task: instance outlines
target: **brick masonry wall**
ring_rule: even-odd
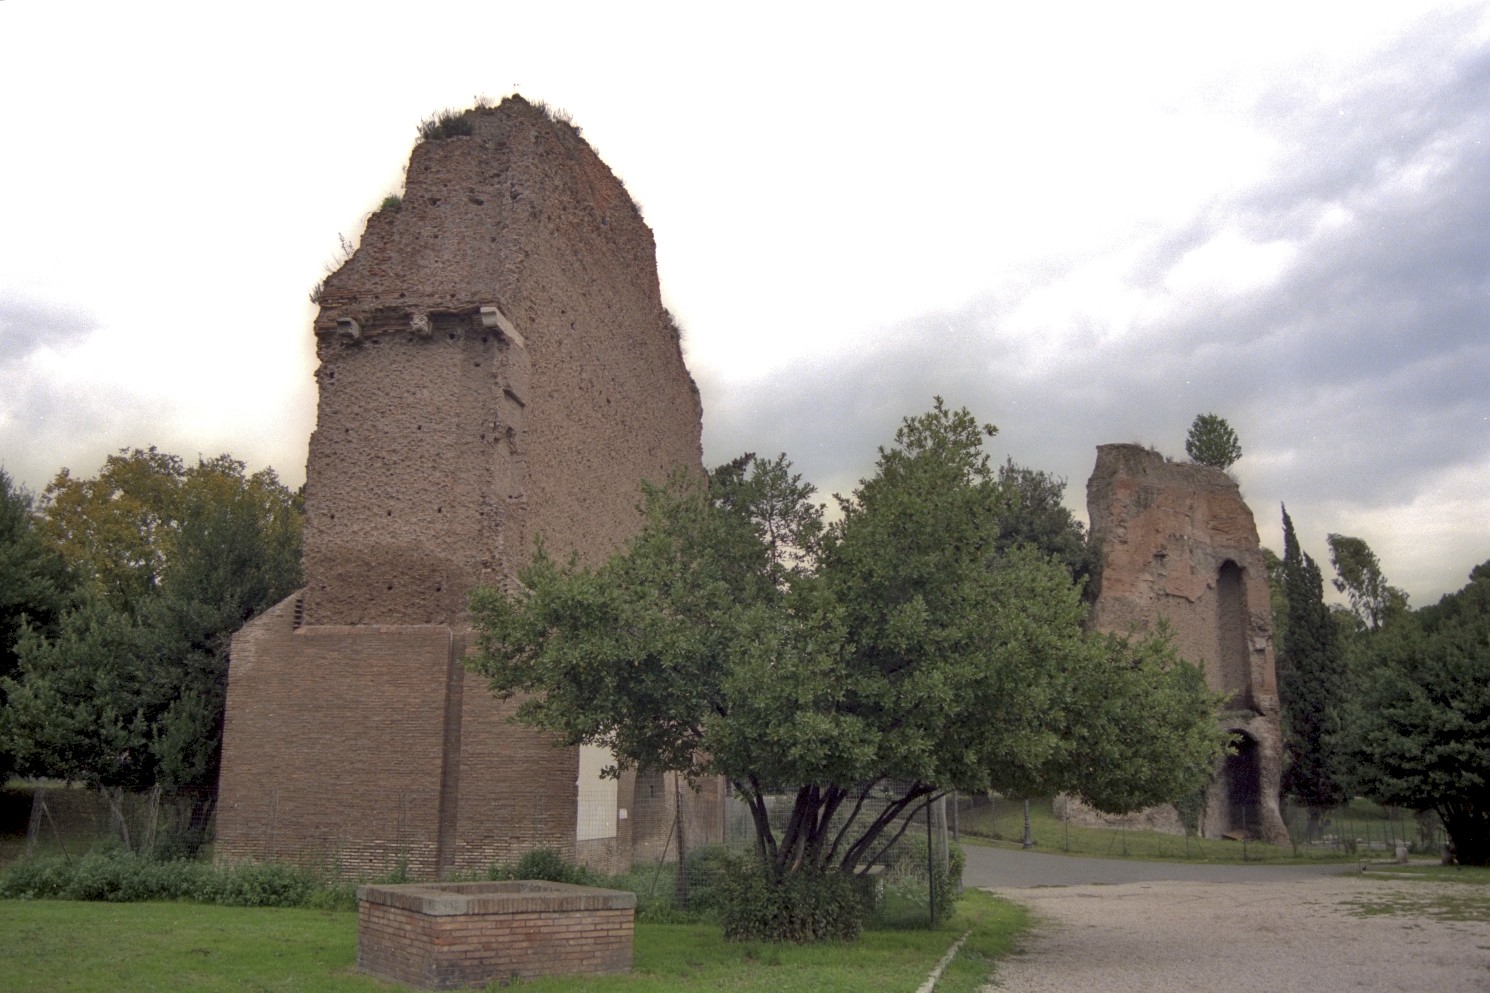
[[[403,866],[420,879],[453,869],[478,870],[541,846],[574,856],[576,750],[556,747],[550,737],[507,723],[513,705],[499,703],[458,662],[463,640],[444,626],[295,626],[296,597],[259,616],[234,638],[215,849],[224,858],[289,861],[361,875],[381,875]],[[629,849],[624,859],[612,858],[605,868],[628,868]]]
[[[660,304],[653,236],[621,184],[574,129],[515,97],[473,116],[473,134],[415,146],[401,205],[372,215],[355,254],[326,280],[316,322],[319,405],[306,473],[305,594],[254,621],[235,637],[230,670],[218,830],[220,851],[228,856],[330,861],[377,870],[407,861],[416,873],[483,866],[541,845],[618,870],[631,863],[630,824],[618,822],[616,838],[575,845],[577,753],[507,723],[510,712],[457,664],[467,642],[466,596],[476,584],[510,585],[540,536],[553,554],[598,563],[636,530],[640,481],[701,470],[701,410],[676,329]],[[632,803],[628,780],[617,807]]]
[[[403,887],[364,887],[359,896],[357,968],[381,977],[427,989],[457,989],[549,975],[624,973],[631,969],[634,931],[634,896],[592,889],[586,897],[574,896],[587,888],[567,887],[550,897],[476,899],[464,913],[440,906],[441,897],[401,899]],[[431,905],[432,913],[418,909],[421,904]]]
[[[675,332],[660,303],[653,236],[618,180],[573,129],[516,98],[473,117],[473,135],[419,144],[411,155],[402,205],[371,216],[357,253],[326,280],[317,324],[320,400],[307,471],[305,543],[308,624],[460,622],[466,593],[475,582],[503,583],[530,557],[537,535],[557,554],[597,563],[636,529],[640,481],[701,467],[701,407]],[[482,306],[498,306],[517,336],[481,326]],[[350,320],[361,330],[355,340],[337,332]]]
[[[1178,654],[1202,669],[1212,690],[1229,694],[1226,727],[1255,741],[1261,822],[1247,827],[1274,842],[1288,842],[1279,807],[1282,738],[1266,570],[1253,515],[1234,480],[1217,468],[1167,461],[1161,454],[1134,444],[1099,445],[1097,462],[1087,488],[1092,535],[1101,550],[1102,565],[1091,622],[1095,630],[1120,633],[1151,631],[1160,620],[1168,622]],[[1225,765],[1209,790],[1202,832],[1213,837],[1233,829]]]
[[[416,871],[434,871],[443,749],[441,717],[450,644],[449,629],[433,626],[405,628],[294,628],[295,597],[259,617],[234,638],[217,822],[217,852],[225,857],[285,860],[378,872],[389,871],[406,859]]]

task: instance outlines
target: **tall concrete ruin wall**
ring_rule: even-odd
[[[589,783],[595,761],[507,721],[510,711],[460,664],[471,642],[466,597],[477,584],[510,585],[540,538],[555,555],[599,563],[638,528],[639,483],[701,468],[701,412],[697,391],[683,363],[677,329],[660,302],[653,237],[622,185],[572,127],[516,97],[469,115],[472,134],[421,143],[411,155],[403,200],[372,215],[357,251],[325,282],[316,321],[319,404],[307,469],[304,542],[305,590],[240,631],[232,648],[216,849],[229,857],[319,859],[374,872],[403,862],[422,875],[485,865],[542,845],[611,869],[630,863],[635,777]]]
[[[1208,790],[1201,830],[1208,838],[1243,832],[1278,843],[1288,843],[1279,805],[1282,747],[1267,575],[1253,516],[1235,483],[1224,471],[1194,464],[1170,462],[1159,453],[1134,444],[1101,445],[1086,494],[1092,535],[1101,550],[1101,569],[1091,623],[1096,630],[1119,633],[1152,631],[1161,620],[1167,622],[1180,655],[1203,668],[1210,688],[1226,696],[1224,726],[1236,734],[1237,754],[1225,760]]]

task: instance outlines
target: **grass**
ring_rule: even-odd
[[[355,973],[356,913],[282,909],[238,909],[182,903],[103,904],[60,901],[0,901],[0,992],[63,991],[70,993],[127,993],[131,991],[289,991],[293,993],[388,990],[387,984]],[[711,993],[834,993],[902,993],[916,989],[959,935],[969,931],[968,940],[937,986],[940,993],[972,993],[983,986],[997,959],[1008,952],[1029,921],[1023,909],[980,892],[967,893],[954,920],[936,929],[866,932],[859,942],[843,945],[786,946],[724,943],[717,925],[637,925],[632,974],[612,977],[555,977],[522,985],[525,990],[630,993],[707,990]]]
[[[1372,866],[1367,873],[1369,877],[1440,885],[1400,888],[1350,900],[1345,903],[1352,913],[1360,917],[1393,916],[1427,917],[1438,920],[1490,923],[1490,867],[1467,867],[1434,865],[1420,864]]]
[[[1035,850],[1088,856],[1221,863],[1259,862],[1278,863],[1356,861],[1360,856],[1343,848],[1314,846],[1278,846],[1255,841],[1242,842],[1166,834],[1154,831],[1083,827],[1068,823],[1054,815],[1049,799],[1030,800],[1030,828]],[[963,809],[959,815],[959,829],[964,841],[981,842],[1003,847],[1020,847],[1023,838],[1024,808],[1022,800],[1000,799],[990,806],[981,799],[973,810]]]
[[[0,991],[128,992],[133,991],[311,991],[367,991],[388,989],[383,983],[351,973],[355,958],[356,914],[288,909],[239,909],[184,903],[105,904],[62,901],[0,901]]]

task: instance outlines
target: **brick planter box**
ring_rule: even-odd
[[[358,967],[376,976],[425,989],[444,990],[483,986],[494,981],[562,974],[602,974],[627,972],[631,968],[635,899],[634,893],[540,881],[489,882],[359,886]]]

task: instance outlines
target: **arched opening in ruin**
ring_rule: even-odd
[[[1242,570],[1234,561],[1228,560],[1221,565],[1217,579],[1217,614],[1216,623],[1220,686],[1220,691],[1229,695],[1227,706],[1232,709],[1255,710],[1251,689],[1250,655],[1247,634],[1249,616]]]
[[[1261,784],[1259,747],[1257,741],[1248,734],[1238,733],[1235,743],[1235,753],[1227,756],[1222,769],[1222,776],[1227,814],[1227,833],[1248,833],[1256,837],[1261,827]]]

